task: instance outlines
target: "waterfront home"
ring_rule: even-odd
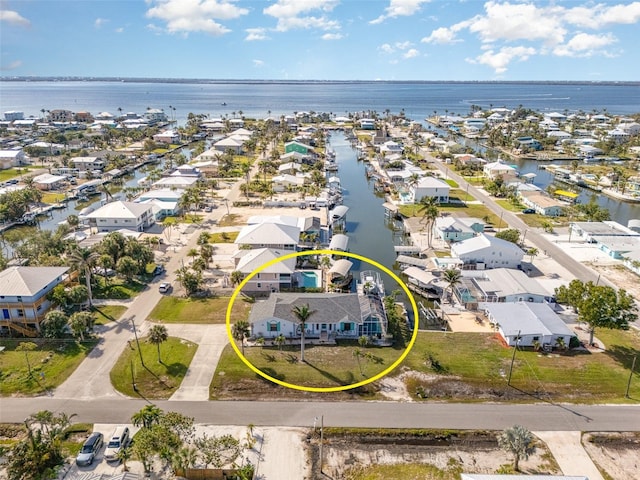
[[[69,267],[44,267],[12,266],[0,272],[0,333],[4,336],[12,332],[32,337],[39,336],[40,324],[53,304],[46,297],[57,285],[64,281]]]
[[[457,154],[453,155],[453,163],[461,166],[476,167],[483,165],[487,163],[484,159],[477,157],[472,154],[464,153],[466,154]]]
[[[611,237],[615,236],[622,237],[635,237],[640,236],[640,233],[637,232],[614,221],[605,221],[601,222],[574,222],[570,223],[570,233],[576,235],[582,240],[588,243],[592,243],[597,244],[600,237]]]
[[[17,149],[15,150],[0,150],[0,170],[7,169],[14,167],[19,166],[25,163],[25,155],[23,149]]]
[[[152,108],[148,108],[145,114],[145,118],[152,124],[160,123],[169,121],[165,113],[162,109]]]
[[[85,156],[81,157],[75,157],[70,159],[70,163],[82,174],[88,171],[99,171],[103,170],[105,166],[105,162],[102,158],[95,156]]]
[[[35,176],[32,179],[35,187],[40,190],[56,190],[62,187],[66,180],[65,176],[58,175],[54,175],[47,173]]]
[[[389,140],[380,145],[379,150],[381,154],[386,155],[396,154],[403,155],[403,145],[391,140]]]
[[[567,205],[549,196],[541,191],[520,191],[519,193],[521,202],[526,206],[535,210],[539,214],[551,217],[561,216],[563,213]]]
[[[505,268],[518,268],[521,264],[525,252],[517,245],[511,242],[492,236],[487,235],[483,233],[475,237],[452,244],[451,249],[452,256],[462,261],[466,269]]]
[[[226,152],[230,150],[237,155],[241,154],[243,150],[243,141],[235,139],[230,137],[225,138],[218,141],[213,144],[213,148],[222,152]]]
[[[282,175],[283,174],[296,175],[296,173],[301,171],[302,168],[300,164],[293,162],[287,162],[289,163],[284,163],[279,166],[278,167],[278,173]]]
[[[500,176],[504,179],[517,176],[517,172],[515,168],[509,165],[505,164],[500,160],[485,164],[483,168],[483,172],[486,177],[493,180]]]
[[[521,270],[505,268],[496,268],[488,270],[463,270],[460,282],[454,288],[453,294],[461,304],[470,309],[476,309],[479,302],[493,302],[504,303],[521,301],[535,303],[548,303],[553,301],[553,295],[543,287],[538,281],[530,277]]]
[[[12,122],[16,120],[23,120],[24,118],[24,112],[20,111],[8,111],[4,112],[4,117],[5,121]]]
[[[295,251],[300,240],[300,228],[297,226],[272,223],[259,223],[243,227],[236,238],[235,243],[243,249],[270,248],[291,251]]]
[[[449,195],[451,188],[447,183],[442,180],[429,176],[425,176],[419,180],[417,184],[410,186],[409,189],[415,203],[420,202],[424,197],[434,198],[437,203],[449,203]]]
[[[359,120],[359,128],[362,130],[375,130],[376,123],[374,119],[368,118],[364,118]]]
[[[199,181],[199,177],[187,176],[170,176],[162,178],[153,184],[153,188],[168,189],[186,189],[194,185]]]
[[[279,261],[263,269],[252,277],[242,288],[243,293],[251,295],[256,295],[274,292],[278,292],[282,289],[287,289],[291,288],[296,265],[296,258],[290,258],[288,259]],[[240,250],[234,255],[235,265],[235,270],[240,272],[246,277],[267,263],[291,252],[272,248],[259,248],[250,250]]]
[[[297,151],[292,151],[287,153],[280,156],[280,161],[283,163],[287,163],[308,164],[312,164],[314,161],[312,157],[308,154],[301,153]]]
[[[74,114],[72,111],[61,109],[50,110],[47,118],[49,122],[71,122],[74,118]]]
[[[158,143],[169,144],[178,144],[180,141],[180,137],[179,133],[173,130],[167,130],[153,135],[153,140]]]
[[[156,220],[160,220],[168,216],[176,216],[180,214],[182,210],[180,206],[180,200],[185,190],[178,189],[174,190],[168,189],[158,189],[142,193],[139,197],[134,200],[135,203],[148,204],[152,206],[154,216]]]
[[[533,303],[524,301],[511,303],[482,303],[477,307],[485,313],[490,323],[495,324],[499,333],[509,346],[532,347],[538,345],[543,348],[552,348],[559,344],[559,338],[565,346],[569,346],[571,338],[575,335],[547,303]]]
[[[273,191],[278,193],[283,192],[292,191],[297,189],[301,187],[306,183],[308,179],[307,175],[300,174],[296,175],[284,174],[282,175],[278,175],[273,177],[271,181]]]
[[[184,164],[177,167],[170,175],[174,177],[193,177],[200,178],[202,175],[202,173],[196,166],[188,164]]]
[[[96,228],[98,232],[108,232],[124,228],[130,230],[141,232],[155,223],[152,205],[132,202],[114,201],[107,204],[90,213],[85,217],[89,222],[90,227]]]
[[[476,235],[484,230],[484,226],[482,223],[482,230],[474,230],[473,227],[466,224],[459,219],[448,216],[446,217],[437,217],[434,224],[434,234],[442,240],[448,243],[458,242],[472,238]]]
[[[386,315],[380,301],[372,296],[364,294],[352,293],[273,293],[266,300],[255,303],[249,317],[252,337],[271,339],[283,335],[288,339],[296,339],[301,337],[301,326],[292,311],[296,306],[308,305],[312,313],[305,325],[305,339],[333,343],[337,339],[356,339],[363,335],[379,339],[386,333],[387,323]]]
[[[281,215],[270,216],[260,215],[252,216],[247,220],[247,225],[253,225],[265,223],[271,223],[296,227],[300,230],[300,235],[305,234],[308,236],[319,236],[321,232],[321,222],[319,217],[313,216],[295,217],[297,216]]]
[[[313,153],[313,148],[309,145],[296,141],[293,141],[285,143],[285,154],[293,152],[297,152],[304,155],[308,155]]]

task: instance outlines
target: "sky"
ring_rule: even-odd
[[[52,76],[299,80],[546,81],[640,81],[640,2],[564,0],[547,1],[401,0],[0,0],[0,76]]]

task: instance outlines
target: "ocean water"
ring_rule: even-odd
[[[117,114],[120,107],[125,112],[144,113],[148,107],[163,109],[180,123],[184,123],[189,112],[207,114],[212,117],[241,115],[257,118],[290,114],[299,111],[329,112],[340,116],[348,112],[375,111],[382,116],[387,109],[392,113],[404,112],[408,118],[420,121],[436,112],[463,115],[469,113],[472,105],[477,105],[485,109],[496,107],[516,108],[520,105],[538,111],[577,112],[606,111],[613,114],[631,114],[640,112],[640,84],[558,83],[448,83],[392,82],[249,82],[220,81],[204,83],[131,82],[122,81],[0,81],[0,113],[9,110],[21,110],[27,115],[41,115],[41,110],[66,109],[74,111],[85,110],[94,114],[105,111]]]

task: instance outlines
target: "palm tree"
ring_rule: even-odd
[[[278,346],[279,351],[280,350],[282,349],[282,344],[283,346],[286,341],[286,339],[284,335],[282,334],[280,334],[274,339],[274,343]]]
[[[91,269],[99,258],[99,254],[87,248],[80,248],[73,251],[70,255],[69,259],[72,265],[79,270],[83,271],[85,277],[86,285],[88,292],[88,299],[89,307],[93,306],[91,283]]]
[[[158,359],[158,363],[162,363],[160,353],[160,345],[165,342],[168,338],[168,333],[167,328],[163,325],[154,325],[150,330],[148,339],[149,343],[156,345],[157,349]]]
[[[149,428],[155,423],[159,420],[163,413],[161,409],[155,405],[150,404],[144,406],[141,410],[137,412],[132,415],[131,420],[134,426],[145,428]]]
[[[528,459],[529,455],[535,452],[535,441],[532,433],[524,427],[520,425],[514,425],[514,426],[501,432],[497,438],[499,446],[504,450],[514,455],[514,470],[519,471],[519,461],[522,459]]]
[[[436,203],[435,197],[423,197],[419,202],[420,206],[419,208],[419,212],[422,212],[422,221],[426,222],[428,246],[431,247],[432,238],[433,234],[433,226],[437,217],[438,217],[439,213]]]
[[[448,286],[444,289],[443,296],[443,302],[446,297],[449,290],[452,294],[456,285],[461,282],[462,275],[460,270],[454,269],[448,269],[443,272],[443,280]]]
[[[306,323],[310,316],[315,312],[309,309],[309,304],[304,305],[298,305],[293,307],[292,312],[298,321],[300,327],[301,335],[301,353],[300,362],[303,363],[304,361],[305,334],[305,329]]]
[[[244,342],[245,338],[249,337],[250,333],[250,328],[249,323],[245,320],[239,320],[233,325],[232,330],[232,334],[233,338],[241,343],[242,354],[244,355]]]
[[[240,271],[236,270],[231,273],[230,278],[230,279],[232,286],[235,286],[241,283],[244,277],[244,274]]]
[[[531,256],[530,257],[530,262],[533,263],[534,257],[536,257],[538,255],[539,251],[537,248],[533,247],[527,251],[527,255]]]

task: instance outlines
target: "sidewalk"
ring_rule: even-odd
[[[599,471],[583,447],[581,441],[582,432],[578,431],[537,431],[533,433],[545,443],[553,455],[564,475],[586,476],[590,480],[604,480]]]

